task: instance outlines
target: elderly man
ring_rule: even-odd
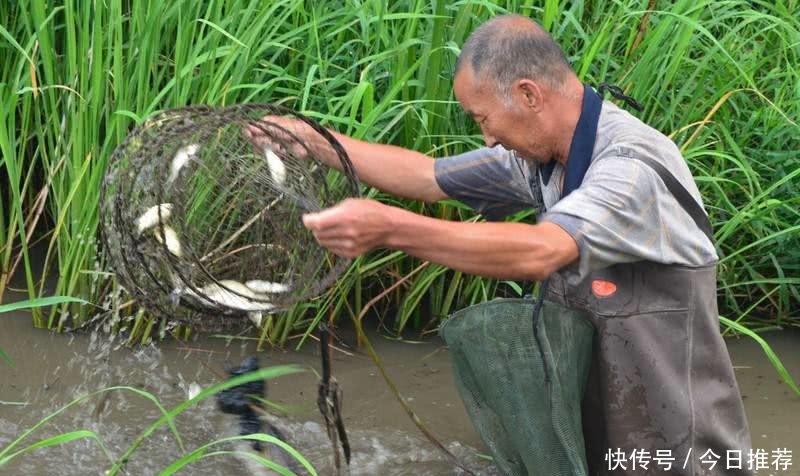
[[[337,135],[350,157],[361,180],[377,188],[402,197],[433,202],[449,197],[465,202],[493,221],[530,206],[539,209],[537,225],[498,222],[466,223],[432,219],[370,200],[350,200],[303,218],[319,243],[340,255],[354,257],[378,247],[391,248],[471,274],[494,278],[548,280],[547,300],[589,313],[596,332],[591,370],[583,402],[583,426],[589,474],[749,474],[746,459],[751,439],[732,367],[718,328],[715,277],[716,253],[698,189],[675,143],[602,97],[578,80],[557,44],[539,25],[522,16],[502,16],[485,23],[470,36],[459,55],[454,85],[455,97],[480,126],[487,148],[435,160],[423,154],[393,146],[372,144]],[[612,463],[609,453],[629,455],[638,451],[653,457],[666,451],[674,461],[669,470],[651,463],[648,468]],[[714,454],[718,460],[713,470],[705,463]]]

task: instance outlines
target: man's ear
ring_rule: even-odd
[[[535,112],[539,112],[543,106],[543,89],[536,81],[524,78],[516,81],[514,86],[515,94],[520,102],[524,107],[532,109]]]

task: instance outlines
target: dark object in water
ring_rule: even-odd
[[[322,378],[319,384],[317,404],[324,420],[328,436],[332,443],[334,450],[334,458],[337,474],[340,470],[339,443],[340,443],[347,463],[349,466],[351,455],[350,448],[341,414],[342,391],[335,378],[331,375],[330,354],[330,334],[325,324],[319,325],[322,365]]]
[[[248,435],[256,433],[264,433],[263,425],[267,426],[266,433],[270,434],[285,442],[285,436],[274,426],[260,418],[258,410],[263,411],[264,405],[261,400],[264,396],[267,387],[263,380],[256,380],[223,390],[217,394],[217,403],[220,410],[225,413],[239,415],[240,435]],[[247,359],[238,367],[226,370],[231,378],[259,370],[258,359],[253,355]],[[261,451],[262,447],[261,441],[253,440],[251,444],[254,450]]]

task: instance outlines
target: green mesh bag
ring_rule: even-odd
[[[490,450],[499,469],[508,475],[587,476],[581,420],[581,403],[592,355],[593,328],[586,313],[565,308],[549,301],[543,301],[536,322],[536,336],[534,332],[534,311],[537,301],[525,299],[498,299],[469,307],[453,314],[442,326],[440,331],[451,353],[457,385],[467,411],[482,439]]]

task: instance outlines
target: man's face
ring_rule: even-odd
[[[520,91],[510,91],[510,101],[505,101],[496,94],[494,86],[475,77],[469,66],[464,66],[457,74],[454,81],[454,93],[463,108],[480,126],[486,145],[490,147],[500,145],[509,150],[513,150],[522,158],[544,163],[551,161],[552,153],[546,146],[548,137],[546,124],[542,119],[541,111],[531,108]]]

